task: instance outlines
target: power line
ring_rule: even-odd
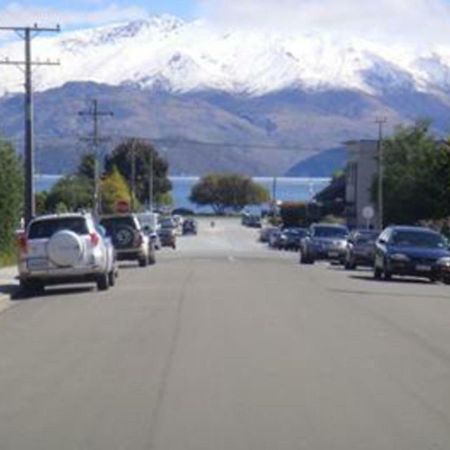
[[[42,32],[60,32],[59,24],[56,28],[41,28],[36,24],[32,27],[0,27],[0,31],[14,31],[25,42],[25,61],[7,59],[0,61],[0,65],[14,65],[19,67],[25,66],[24,72],[25,76],[25,128],[24,132],[25,150],[25,191],[24,195],[25,213],[25,224],[27,225],[35,214],[34,177],[34,116],[33,99],[32,76],[32,66],[50,66],[59,65],[59,62],[52,62],[48,60],[44,62],[38,61],[32,61],[31,50],[31,40],[38,34]]]

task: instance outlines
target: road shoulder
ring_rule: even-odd
[[[18,283],[16,279],[17,269],[14,265],[13,266],[0,269],[0,313],[11,307],[13,303],[11,300],[11,294],[18,289]]]

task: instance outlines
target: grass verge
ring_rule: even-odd
[[[11,251],[1,252],[0,255],[0,268],[5,267],[12,266],[16,264],[17,262],[17,255],[15,250],[9,250]]]

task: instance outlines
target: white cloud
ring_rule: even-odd
[[[437,43],[448,43],[450,38],[450,5],[444,0],[379,0],[372,2],[361,0],[208,0],[199,0],[199,14],[206,17],[214,23],[228,27],[252,27],[301,32],[315,30],[325,30],[350,35],[364,36],[386,40],[431,41]]]
[[[100,25],[113,22],[130,20],[140,18],[148,14],[142,8],[131,6],[120,6],[114,3],[106,3],[101,6],[102,3],[97,0],[90,0],[90,3],[98,6],[88,10],[72,9],[63,9],[40,7],[28,7],[19,2],[9,3],[0,9],[0,26],[12,26],[33,25],[35,22],[42,26],[54,26],[59,23],[62,28],[69,28]]]

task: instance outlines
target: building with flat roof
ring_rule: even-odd
[[[351,227],[363,228],[369,226],[377,227],[378,221],[377,205],[372,200],[371,192],[373,183],[378,172],[378,140],[354,140],[345,142],[348,152],[348,165],[346,171],[346,216],[348,225]],[[367,219],[364,214],[364,209],[367,212],[368,207],[373,209],[374,214],[372,219]]]

